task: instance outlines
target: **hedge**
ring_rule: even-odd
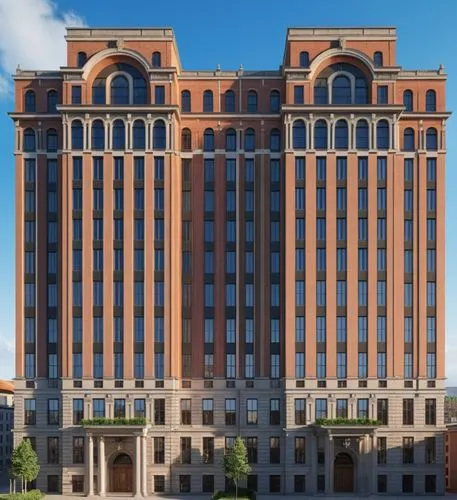
[[[40,491],[35,489],[36,490],[31,490],[23,494],[19,493],[0,495],[0,500],[40,500],[46,495]]]
[[[366,418],[359,418],[353,419],[338,417],[339,418],[330,419],[322,418],[316,419],[315,423],[316,425],[327,426],[344,425],[367,426],[374,426],[382,424],[380,421]]]
[[[146,425],[148,420],[144,417],[128,418],[116,418],[112,419],[99,417],[101,418],[87,419],[83,419],[80,425],[87,426],[121,425]]]
[[[256,491],[246,488],[238,487],[237,498],[239,500],[247,499],[248,500],[256,500]],[[216,491],[213,495],[212,500],[228,499],[235,499],[235,487],[232,488],[228,491]]]

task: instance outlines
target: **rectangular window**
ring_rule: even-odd
[[[229,399],[225,399],[225,425],[236,425],[236,399],[231,398]]]
[[[203,399],[202,402],[202,424],[205,425],[213,425],[214,416],[213,414],[214,412],[213,407],[214,409],[214,404],[213,399]]]
[[[154,399],[154,424],[157,425],[165,425],[165,399]]]
[[[280,399],[270,399],[270,425],[280,425],[281,414],[280,413]]]
[[[84,437],[78,436],[74,436],[73,439],[73,463],[76,464],[83,464],[84,462]]]
[[[326,353],[321,352],[317,352],[317,378],[320,379],[325,379],[326,377]]]
[[[280,462],[280,437],[270,437],[270,464],[279,464]]]
[[[73,424],[76,425],[80,425],[81,421],[84,417],[84,400],[82,399],[73,399]]]
[[[305,356],[304,352],[297,352],[295,355],[295,377],[298,378],[304,378],[305,374],[305,365],[304,367],[305,361]]]
[[[34,399],[25,399],[24,402],[24,425],[36,425],[36,400]]]
[[[366,352],[359,352],[358,355],[358,377],[362,379],[367,378],[367,362],[368,356]]]
[[[436,399],[426,399],[425,402],[425,421],[426,425],[436,425]]]
[[[347,418],[348,416],[348,400],[346,399],[337,399],[336,402],[336,417],[339,418]]]
[[[425,437],[424,439],[424,443],[425,461],[424,459],[425,464],[432,464],[436,463],[436,438],[434,437]]]
[[[414,438],[412,437],[404,437],[403,440],[403,451],[402,456],[403,454],[403,461],[402,459],[403,464],[413,464],[414,462]]]
[[[59,462],[59,437],[48,437],[47,440],[47,463],[50,464],[58,464]]]
[[[92,404],[93,413],[92,417],[95,418],[104,418],[105,416],[105,400],[96,398],[97,399],[93,399]]]
[[[295,424],[298,425],[306,425],[306,400],[304,399],[295,399]]]
[[[258,421],[258,403],[257,399],[256,399],[250,398],[252,399],[247,399],[247,412],[246,421],[248,425],[257,425]]]
[[[414,425],[414,399],[403,399],[403,425]]]
[[[153,439],[154,451],[154,464],[164,464],[165,462],[165,438],[163,437],[154,437]]]
[[[378,378],[382,378],[380,379],[386,378],[386,353],[384,352],[378,352],[377,355],[377,374]]]
[[[306,438],[304,437],[298,436],[300,437],[295,437],[295,445],[294,449],[295,463],[298,464],[305,464],[306,462]]]
[[[206,464],[213,464],[214,462],[214,437],[203,437],[203,463]]]
[[[156,85],[155,88],[155,104],[157,105],[161,105],[165,104],[165,87],[163,86]]]
[[[378,399],[377,402],[377,420],[381,422],[381,425],[388,425],[388,399]]]
[[[315,418],[316,420],[320,419],[324,419],[327,418],[327,399],[316,399],[315,402]]]
[[[367,418],[369,417],[368,408],[368,399],[358,399],[357,402],[357,418]]]
[[[47,417],[48,425],[59,425],[60,420],[59,415],[59,399],[48,399],[48,408]]]
[[[304,104],[304,86],[302,85],[295,85],[294,88],[294,104]]]
[[[377,90],[377,104],[384,105],[388,103],[388,87],[384,85],[378,85]]]

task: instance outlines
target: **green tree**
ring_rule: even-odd
[[[251,470],[251,468],[248,463],[247,452],[245,445],[242,439],[238,436],[235,440],[234,444],[229,449],[224,457],[224,471],[226,476],[234,481],[235,485],[235,498],[237,498],[238,482],[247,477]]]
[[[10,476],[15,480],[20,478],[22,482],[22,492],[24,493],[27,489],[27,483],[33,481],[38,475],[40,468],[37,455],[33,449],[29,439],[24,439],[13,451],[11,461]]]

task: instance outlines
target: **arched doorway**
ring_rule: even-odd
[[[112,492],[132,492],[133,490],[132,460],[128,454],[124,453],[119,453],[114,459],[111,466],[111,488]]]
[[[345,493],[354,492],[354,463],[352,458],[349,453],[341,452],[335,457],[334,464],[334,493]]]

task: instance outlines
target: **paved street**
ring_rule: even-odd
[[[161,496],[155,495],[148,498],[168,500],[211,500],[211,495],[186,494],[181,496],[174,495],[170,496]],[[326,497],[327,498],[334,498],[340,500],[353,500],[357,498],[363,498],[371,500],[404,500],[406,496],[374,496],[358,497],[354,495],[351,496],[337,495]],[[316,496],[296,495],[291,495],[287,496],[281,495],[258,495],[256,500],[290,500],[294,498],[309,499],[323,498],[323,495]],[[63,499],[75,500],[75,496],[47,495],[45,500],[56,500],[56,496]],[[115,496],[104,497],[104,500],[118,500],[132,497],[128,495],[119,494]],[[457,493],[453,493],[451,494],[446,494],[445,497],[437,497],[440,498],[444,498],[447,500],[457,500]],[[100,499],[100,497],[92,497],[95,499]]]

